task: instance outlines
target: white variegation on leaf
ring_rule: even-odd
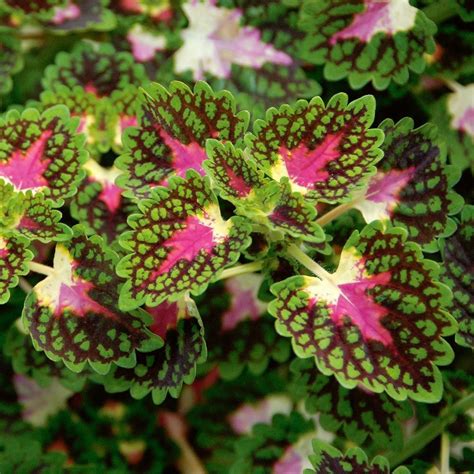
[[[203,79],[205,73],[209,73],[217,77],[226,78],[230,76],[232,63],[259,69],[266,63],[270,63],[288,65],[292,63],[291,57],[287,54],[262,41],[260,31],[253,27],[241,25],[242,12],[238,9],[217,8],[215,0],[192,0],[185,3],[182,7],[189,21],[189,25],[181,34],[184,44],[177,52],[175,56],[175,72],[180,74],[191,69],[195,80]]]
[[[352,23],[340,31],[331,38],[331,44],[335,44],[339,40],[345,40],[355,38],[367,43],[378,33],[384,33],[389,35],[393,35],[399,31],[408,31],[414,26],[416,17],[418,10],[414,7],[410,5],[408,0],[364,0],[365,10],[355,15]]]

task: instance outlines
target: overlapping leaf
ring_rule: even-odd
[[[253,161],[245,158],[243,152],[229,143],[223,144],[212,140],[207,143],[207,151],[209,158],[204,164],[205,168],[212,177],[214,184],[218,187],[220,196],[230,201],[236,206],[239,213],[252,218],[254,222],[265,225],[271,230],[282,232],[294,237],[315,242],[322,242],[325,234],[316,222],[316,211],[313,205],[307,202],[301,194],[292,191],[288,179],[282,179],[279,183],[265,178]]]
[[[121,196],[122,190],[114,182],[119,173],[116,168],[105,169],[93,160],[89,160],[85,166],[88,177],[82,182],[76,195],[71,200],[71,214],[75,218],[89,230],[99,234],[109,243],[115,242],[119,235],[128,229],[127,217],[137,210],[136,206],[128,199]]]
[[[72,371],[79,372],[84,368],[87,361],[99,373],[107,372],[112,362],[120,366],[130,367],[136,364],[135,350],[150,351],[160,346],[161,341],[146,330],[144,314],[134,312],[125,313],[118,308],[119,289],[122,282],[115,274],[116,255],[111,251],[106,249],[102,240],[97,235],[87,239],[80,228],[76,226],[73,238],[67,243],[57,245],[54,260],[54,268],[53,273],[36,285],[25,301],[23,316],[25,326],[30,333],[36,348],[42,350],[54,361],[61,359]]]
[[[460,178],[455,168],[445,166],[445,156],[437,142],[437,130],[432,124],[426,124],[414,130],[412,119],[406,118],[395,124],[390,120],[386,120],[379,126],[385,132],[385,140],[382,147],[385,156],[379,164],[377,174],[371,178],[362,198],[357,198],[355,207],[361,211],[366,221],[371,222],[375,220],[390,221],[395,225],[407,228],[409,239],[426,246],[436,247],[435,237],[451,234],[454,230],[456,224],[447,216],[457,213],[462,206],[462,198],[449,188]]]
[[[336,203],[347,200],[351,192],[362,185],[364,178],[375,173],[375,165],[383,155],[378,147],[381,143],[383,134],[378,130],[369,128],[373,122],[375,105],[373,97],[365,96],[348,104],[348,96],[342,93],[333,96],[326,106],[320,97],[315,97],[309,102],[301,100],[293,107],[286,105],[268,111],[265,121],[257,120],[253,133],[246,137],[249,155],[269,176],[278,181],[282,178],[288,178],[292,191],[298,191],[308,199]]]
[[[28,263],[33,257],[32,253],[28,248],[28,240],[22,236],[16,235],[3,235],[0,232],[0,303],[2,304],[7,302],[10,296],[9,288],[15,287],[18,283],[19,276],[27,274],[29,270]]]
[[[392,471],[387,460],[381,456],[377,456],[370,462],[365,452],[358,448],[351,448],[344,454],[334,447],[318,440],[313,440],[313,447],[314,453],[309,456],[314,469],[309,469],[304,473],[311,474],[325,474],[331,472],[336,472],[341,474],[348,473],[369,474],[404,474],[409,474],[410,471],[405,467],[401,466]]]
[[[165,300],[176,301],[186,290],[198,295],[216,278],[224,267],[236,261],[242,249],[248,247],[250,228],[241,217],[233,217],[226,221],[222,218],[217,201],[210,188],[207,178],[202,178],[196,171],[188,170],[187,179],[175,176],[170,182],[168,188],[158,187],[152,194],[152,198],[138,202],[140,213],[130,217],[129,223],[133,230],[124,234],[120,244],[130,253],[118,264],[117,273],[127,280],[121,292],[120,303],[122,308],[134,308],[144,303],[152,308]]]
[[[177,302],[169,304],[165,302],[150,311],[155,321],[150,329],[164,340],[164,346],[152,352],[144,354],[137,354],[137,365],[133,368],[113,368],[103,381],[107,390],[111,392],[129,390],[134,398],[141,398],[151,392],[153,400],[157,405],[164,400],[168,392],[175,398],[179,396],[183,383],[190,384],[194,380],[196,372],[196,365],[206,360],[206,343],[204,339],[204,333],[200,317],[194,302],[187,297]]]
[[[208,138],[216,138],[234,143],[240,142],[247,127],[248,115],[245,111],[237,113],[234,98],[226,91],[215,93],[206,83],[198,82],[192,90],[182,83],[174,81],[168,90],[157,84],[147,89],[142,99],[142,110],[139,127],[128,129],[123,140],[127,151],[119,160],[117,166],[124,171],[124,175],[119,181],[120,185],[130,190],[130,197],[138,197],[149,196],[151,188],[161,184],[166,184],[173,175],[184,177],[188,169],[193,169],[204,175],[202,164],[206,158],[205,143]]]
[[[442,247],[444,265],[442,266],[441,275],[441,280],[450,287],[453,293],[453,297],[452,302],[449,306],[454,316],[459,323],[459,331],[456,335],[456,342],[466,347],[474,348],[474,206],[470,205],[466,205],[462,212],[459,225],[455,234],[445,240]]]
[[[335,374],[341,385],[350,388],[360,385],[374,392],[386,391],[393,398],[403,400],[408,396],[419,401],[438,401],[442,391],[441,375],[436,365],[446,365],[452,360],[453,352],[442,336],[453,334],[457,329],[454,321],[442,308],[450,299],[449,289],[436,281],[440,269],[436,263],[424,259],[417,244],[406,241],[406,232],[399,228],[392,228],[383,232],[379,222],[365,227],[361,233],[355,231],[344,246],[337,271],[332,274],[324,273],[319,277],[295,276],[273,286],[272,291],[277,298],[268,309],[277,318],[276,326],[279,333],[292,338],[295,352],[301,358],[314,357],[318,367],[324,375]]]
[[[435,24],[426,17],[424,13],[409,4],[408,0],[305,0],[302,7],[301,28],[309,34],[303,43],[303,57],[314,64],[324,65],[325,76],[331,80],[338,80],[347,77],[352,88],[360,88],[371,80],[377,89],[385,89],[392,80],[399,84],[407,83],[410,70],[420,74],[425,66],[424,53],[434,53],[435,45],[432,36],[436,30]]]
[[[365,443],[383,448],[390,445],[392,449],[400,449],[403,444],[403,438],[402,423],[414,416],[409,402],[396,402],[385,394],[376,394],[357,388],[349,390],[340,385],[335,378],[325,376],[315,370],[313,362],[307,359],[298,359],[293,362],[291,369],[295,374],[294,385],[298,396],[305,400],[306,410],[310,413],[319,413],[319,422],[324,429],[344,436],[353,442],[359,444]]]
[[[86,153],[83,149],[83,137],[76,133],[78,122],[70,119],[67,109],[63,106],[57,106],[48,109],[41,114],[35,109],[27,109],[21,114],[15,110],[8,112],[4,118],[0,118],[0,181],[11,184],[17,192],[24,192],[30,190],[34,193],[39,192],[59,203],[65,198],[74,194],[78,183],[82,177],[81,166],[86,158]]]
[[[64,224],[60,222],[62,216],[60,211],[53,208],[50,201],[41,193],[37,193],[33,194],[32,189],[20,194],[16,193],[12,185],[0,181],[0,231],[5,230],[22,235],[30,240],[38,240],[44,243],[52,241],[59,241],[68,239],[71,235],[70,229]]]

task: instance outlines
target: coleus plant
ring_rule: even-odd
[[[184,2],[82,0],[8,1],[0,3],[0,93],[6,94],[0,117],[0,302],[6,316],[0,322],[1,366],[0,435],[0,470],[110,470],[120,472],[163,472],[177,468],[184,472],[362,473],[417,472],[438,462],[430,443],[441,436],[440,466],[443,473],[449,468],[450,446],[472,441],[473,384],[469,366],[474,337],[473,245],[472,162],[474,108],[468,40],[451,61],[446,33],[472,17],[468,2],[437,3],[405,0],[303,1],[191,0]],[[40,58],[27,87],[15,79],[28,73],[19,71],[40,45],[50,56]],[[463,459],[451,460],[463,470],[472,455],[468,447]],[[32,460],[18,448],[24,442],[32,443]],[[436,22],[445,34],[438,41]]]

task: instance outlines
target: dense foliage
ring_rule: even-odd
[[[276,474],[469,472],[474,469],[474,405],[472,359],[474,344],[474,32],[474,8],[468,0],[0,0],[0,379],[0,473],[272,473]]]

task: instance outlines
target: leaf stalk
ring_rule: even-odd
[[[295,259],[305,267],[321,279],[326,280],[333,283],[333,278],[331,274],[325,270],[322,266],[317,263],[312,259],[297,246],[294,243],[287,248],[287,254]]]
[[[30,271],[48,276],[49,276],[53,275],[55,271],[54,268],[42,264],[37,262],[32,261],[30,262],[29,263],[29,267]]]
[[[246,264],[239,265],[228,269],[226,269],[223,271],[218,279],[218,281],[236,276],[247,273],[257,272],[263,268],[263,261],[256,261]]]

